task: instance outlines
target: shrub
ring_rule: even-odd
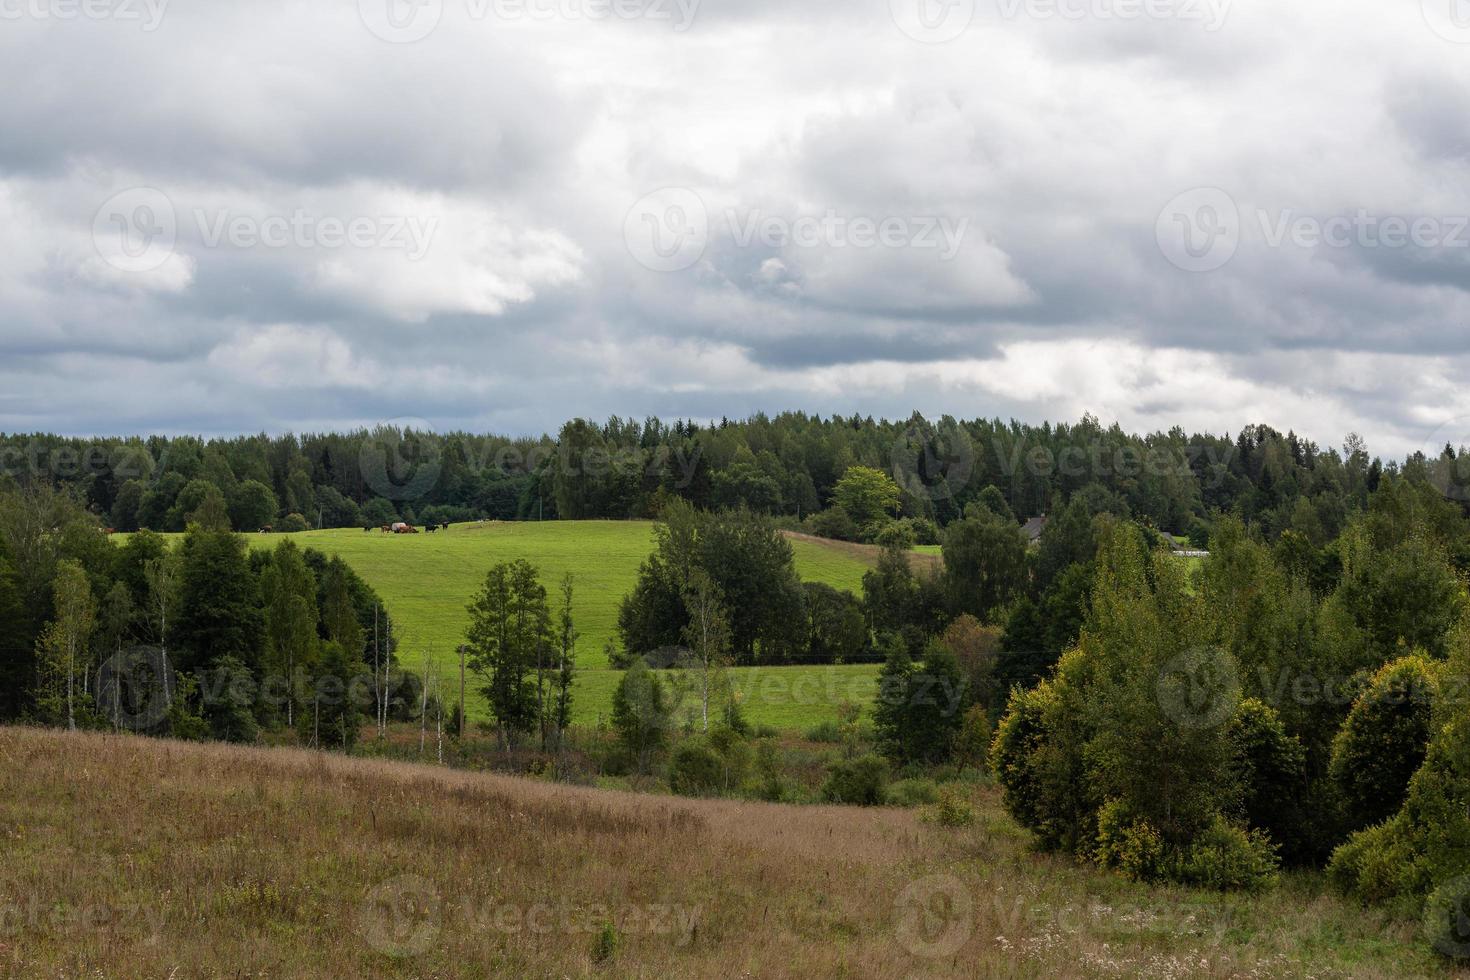
[[[804,737],[809,741],[823,743],[838,744],[843,740],[837,721],[825,720],[807,730]]]
[[[1435,890],[1427,900],[1424,918],[1425,937],[1437,953],[1447,958],[1458,961],[1470,960],[1470,876],[1461,876]]]
[[[1258,891],[1275,885],[1279,877],[1276,849],[1268,836],[1260,831],[1247,830],[1231,823],[1223,817],[1216,817],[1183,851],[1171,876],[1185,883],[1222,890]]]
[[[1042,791],[1033,758],[1045,741],[1044,714],[1046,707],[1055,700],[1052,686],[1045,682],[1037,688],[1013,692],[1006,712],[998,726],[991,747],[989,765],[1001,786],[1003,804],[1012,817],[1024,827],[1038,832],[1043,825]]]
[[[1438,692],[1437,667],[1427,658],[1417,655],[1403,658],[1383,667],[1359,696],[1333,742],[1329,774],[1340,789],[1353,830],[1378,823],[1398,811],[1407,794],[1409,782],[1424,761],[1431,733],[1433,702]]]
[[[934,780],[927,778],[908,778],[892,783],[888,791],[888,802],[892,805],[904,807],[913,807],[935,803],[938,797],[938,787]]]
[[[298,513],[291,513],[282,518],[278,523],[277,530],[283,533],[298,533],[310,530],[310,525],[304,516]]]
[[[778,802],[786,797],[786,787],[780,766],[780,760],[775,742],[771,738],[762,737],[757,744],[755,753],[756,793],[759,798],[771,802]]]
[[[1140,881],[1153,881],[1163,875],[1165,848],[1162,836],[1146,820],[1136,817],[1122,800],[1113,800],[1102,806],[1098,816],[1097,846],[1094,852],[1094,859],[1101,867],[1118,871],[1126,877]]]
[[[921,820],[945,827],[955,827],[968,826],[974,822],[975,816],[973,806],[958,787],[944,786],[939,789],[936,801],[921,813]]]
[[[672,790],[680,795],[693,796],[713,795],[721,791],[724,785],[724,764],[718,752],[709,744],[701,739],[690,739],[681,743],[674,751],[670,762],[669,783]]]
[[[887,801],[888,765],[883,758],[870,754],[850,760],[840,760],[830,765],[827,779],[820,791],[823,802],[867,806],[881,806]]]
[[[856,541],[860,535],[860,529],[844,508],[835,507],[809,516],[804,523],[806,533],[825,538],[848,541]]]
[[[622,944],[622,937],[613,922],[606,921],[594,938],[592,946],[591,956],[594,962],[600,964],[607,962],[615,957]]]
[[[1435,886],[1463,874],[1470,868],[1470,711],[1461,709],[1458,716],[1440,730],[1431,744],[1424,763],[1411,780],[1403,809],[1388,821],[1359,832],[1335,852],[1328,870],[1334,883],[1345,892],[1368,902],[1400,898],[1418,903],[1424,900]]]

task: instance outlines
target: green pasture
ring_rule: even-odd
[[[393,535],[350,529],[311,531],[290,536],[299,545],[342,556],[382,597],[400,638],[399,659],[409,670],[422,671],[425,657],[447,691],[458,691],[458,648],[468,622],[466,605],[491,565],[522,557],[537,566],[555,603],[563,575],[571,573],[574,580],[573,616],[580,635],[577,651],[580,672],[575,689],[575,716],[582,724],[608,717],[619,672],[608,668],[604,647],[614,636],[618,605],[635,584],[639,565],[653,549],[653,525],[648,522],[561,522],[461,524],[435,534]],[[876,665],[732,669],[729,673],[750,722],[796,732],[834,717],[836,705],[845,699],[868,703],[876,688]],[[858,593],[868,561],[848,548],[797,539],[793,543],[799,576]],[[249,535],[252,548],[272,549],[283,536]],[[470,718],[484,717],[484,708],[472,694],[469,707]]]

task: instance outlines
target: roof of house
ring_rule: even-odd
[[[1034,542],[1038,540],[1047,522],[1047,517],[1043,515],[1038,517],[1033,517],[1026,521],[1022,528],[1023,534],[1025,534],[1029,541]]]

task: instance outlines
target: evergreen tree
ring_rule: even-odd
[[[530,676],[552,646],[552,640],[546,590],[538,581],[536,569],[523,559],[494,566],[469,607],[471,622],[467,632],[467,666],[480,677],[502,749],[513,748],[519,736],[534,729],[539,717],[538,691]]]

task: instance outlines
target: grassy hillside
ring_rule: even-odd
[[[1291,877],[1279,891],[1256,897],[1148,887],[1031,853],[1016,827],[982,794],[975,826],[949,830],[922,823],[912,811],[798,807],[633,795],[293,750],[250,749],[0,728],[0,975],[26,977],[430,977],[482,976],[1036,977],[1410,977],[1443,975],[1420,949],[1414,927],[1340,902],[1323,891],[1320,877]]]
[[[465,605],[494,562],[524,558],[540,567],[547,589],[554,592],[566,572],[575,575],[574,613],[581,636],[577,656],[582,669],[574,702],[576,721],[592,724],[609,713],[618,674],[608,670],[603,646],[614,634],[618,605],[635,584],[638,568],[654,547],[651,522],[567,522],[465,524],[434,534],[392,535],[348,529],[307,532],[291,536],[298,545],[341,555],[383,598],[400,631],[402,658],[411,669],[420,670],[426,648],[446,684],[457,681],[457,649],[468,621]],[[867,702],[875,691],[877,667],[863,665],[835,667],[793,667],[734,670],[731,677],[743,695],[749,721],[796,731],[835,717],[835,706],[845,699]],[[876,561],[877,549],[794,535],[792,541],[799,573],[804,580],[819,581],[860,594],[862,574]],[[253,535],[247,537],[254,548],[273,548],[281,537]],[[477,704],[470,709],[471,718],[484,715]]]

